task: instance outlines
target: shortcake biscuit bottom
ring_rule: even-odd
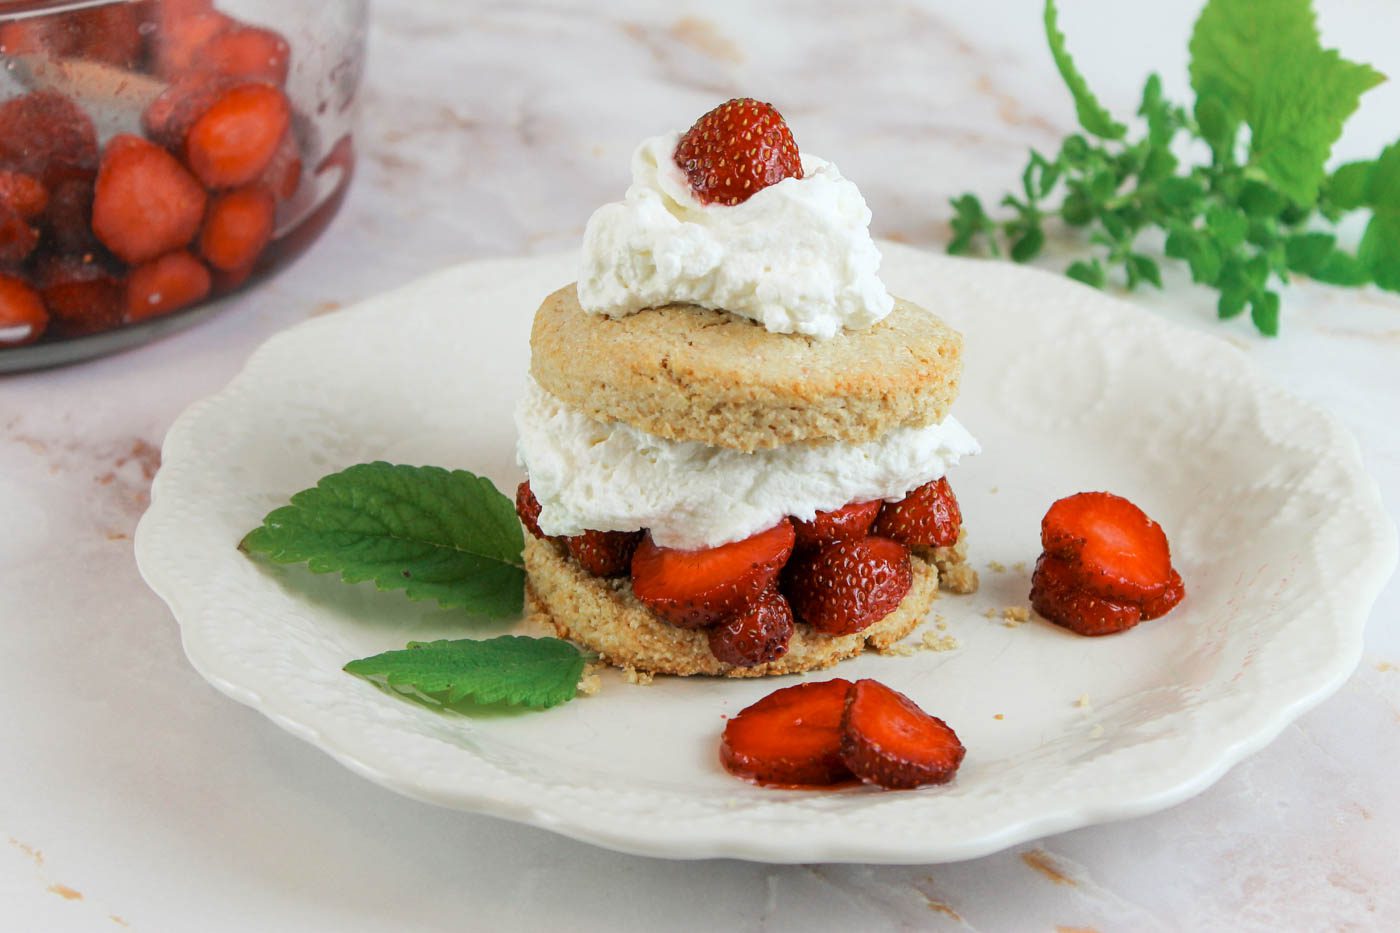
[[[550,624],[560,636],[596,653],[608,664],[650,673],[755,677],[824,669],[870,648],[885,649],[911,633],[926,617],[939,590],[940,569],[961,587],[953,592],[970,592],[976,588],[976,574],[965,562],[965,537],[956,546],[910,557],[914,579],[909,593],[892,613],[860,633],[842,636],[824,635],[798,623],[786,655],[771,663],[745,668],[721,662],[711,653],[705,631],[680,629],[655,616],[633,595],[628,578],[605,580],[588,575],[556,545],[527,534],[524,554],[527,573],[527,611],[535,620]]]

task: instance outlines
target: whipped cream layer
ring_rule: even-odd
[[[894,301],[877,275],[881,257],[867,229],[872,215],[857,187],[839,173],[835,165],[811,155],[802,154],[803,179],[789,178],[762,189],[739,205],[703,205],[695,199],[684,171],[673,161],[679,133],[646,139],[632,155],[632,182],[623,201],[604,205],[591,216],[585,232],[578,290],[580,305],[588,311],[618,317],[670,303],[690,303],[751,318],[775,333],[797,333],[825,339],[845,329],[866,329],[891,312]]]
[[[799,444],[748,453],[661,438],[620,423],[603,423],[571,409],[531,380],[515,413],[518,460],[527,471],[532,490],[540,504],[539,527],[548,535],[575,535],[587,530],[650,530],[659,545],[690,549],[708,547],[742,539],[772,526],[788,515],[810,521],[817,511],[830,511],[854,501],[896,500],[917,487],[942,475],[962,457],[981,450],[973,437],[951,415],[941,423],[919,428],[898,428],[866,444]]]

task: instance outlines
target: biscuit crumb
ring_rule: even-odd
[[[1024,606],[1008,606],[1003,608],[1002,613],[1002,617],[1007,621],[1017,624],[1021,624],[1027,622],[1030,617],[1030,611],[1028,607]]]
[[[947,626],[946,622],[939,621],[935,623],[936,629],[940,631],[947,631]]]
[[[1379,672],[1391,672],[1400,670],[1395,664],[1386,661],[1382,661],[1375,664],[1375,669]]]
[[[921,647],[926,650],[941,652],[954,650],[961,646],[955,636],[946,634],[940,635],[933,631],[924,631],[921,640]]]
[[[1074,701],[1074,707],[1086,709],[1092,707],[1088,693],[1083,693]]]
[[[976,570],[964,562],[947,569],[941,568],[940,583],[940,588],[952,593],[963,595],[976,592],[979,586],[979,578]]]
[[[1001,573],[1005,572],[1007,569],[1006,565],[998,561],[993,560],[988,562],[988,567],[992,572]]]
[[[1026,561],[1017,561],[1012,566],[1012,570],[1018,573],[1026,573],[1028,568]]]
[[[988,607],[984,612],[984,617],[988,619],[996,619],[998,615],[997,610],[993,607]]]
[[[990,488],[990,494],[997,494],[999,491],[999,486],[994,486]]]
[[[917,651],[914,646],[902,642],[875,649],[879,654],[903,657],[912,656]]]
[[[594,696],[600,692],[602,683],[598,665],[588,664],[585,668],[577,688],[579,694],[586,696]]]
[[[1095,724],[1090,732],[1090,738],[1098,739],[1104,735],[1104,727],[1100,724]]]
[[[653,681],[654,677],[653,673],[646,671],[640,671],[632,667],[626,667],[624,670],[626,682],[634,685],[645,686],[650,685]]]

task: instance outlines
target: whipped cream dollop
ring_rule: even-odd
[[[649,528],[658,545],[689,549],[708,547],[742,539],[772,526],[788,515],[810,521],[817,511],[830,511],[854,501],[897,500],[918,486],[944,475],[961,457],[980,452],[976,440],[951,416],[936,425],[897,429],[859,446],[841,443],[797,444],[750,453],[661,438],[621,423],[603,423],[570,408],[531,379],[515,414],[518,435],[517,458],[527,471],[533,493],[540,503],[539,526],[548,535],[576,535],[586,530],[627,531]]]
[[[632,182],[623,201],[604,205],[591,216],[585,232],[578,290],[580,305],[588,311],[618,317],[670,303],[690,303],[750,318],[776,333],[796,333],[827,339],[845,329],[866,329],[891,312],[894,301],[877,275],[881,257],[868,231],[871,213],[857,187],[828,162],[808,154],[801,155],[804,177],[786,179],[760,190],[738,205],[703,205],[695,199],[684,171],[673,161],[679,133],[645,139],[632,156]]]

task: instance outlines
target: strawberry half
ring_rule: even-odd
[[[803,178],[803,171],[797,146],[783,118],[772,105],[749,98],[736,98],[702,115],[679,140],[674,156],[675,163],[686,173],[696,198],[702,204],[738,205],[761,189],[787,178]]]
[[[786,599],[775,590],[770,590],[740,613],[709,629],[707,634],[710,650],[718,661],[744,667],[749,667],[774,661],[786,654],[794,631],[793,615]]]
[[[656,546],[649,533],[645,536],[633,556],[631,567],[633,591],[637,598],[662,618],[681,628],[706,627],[737,613],[753,602],[771,585],[791,554],[795,537],[791,522],[785,518],[780,524],[743,540],[708,549],[684,550]]]
[[[1049,554],[1041,554],[1032,576],[1031,603],[1036,612],[1053,623],[1085,636],[1100,636],[1114,634],[1132,628],[1142,620],[1143,614],[1139,606],[1130,602],[1115,602],[1096,595],[1083,587],[1072,564]]]
[[[840,738],[841,757],[850,771],[863,781],[888,789],[906,789],[928,784],[941,784],[952,780],[966,752],[954,731],[943,721],[926,713],[908,697],[874,680],[864,679],[856,682],[849,689],[841,721]]]
[[[580,535],[570,537],[566,539],[569,554],[589,573],[598,577],[617,577],[628,573],[632,556],[642,536],[642,532],[598,531],[586,530]]]
[[[720,760],[725,769],[736,776],[759,783],[795,786],[827,786],[847,780],[852,776],[841,756],[841,724],[851,682],[841,679],[806,683],[777,690],[745,709],[727,723],[721,739]]]
[[[1045,552],[1069,562],[1081,585],[1093,594],[1111,601],[1141,603],[1161,596],[1172,580],[1172,569],[1168,541],[1161,527],[1127,499],[1105,492],[1084,492],[1058,500],[1048,510],[1042,522],[1042,544]]]
[[[875,526],[875,533],[909,545],[936,547],[948,547],[956,544],[962,524],[962,518],[958,502],[945,477],[927,483],[915,489],[898,502],[884,504]]]
[[[839,509],[817,513],[812,521],[794,520],[797,550],[812,550],[830,542],[862,538],[867,535],[880,511],[882,503],[876,500],[868,502],[851,503]]]
[[[521,483],[517,488],[515,501],[516,513],[523,526],[530,534],[539,539],[547,539],[538,524],[538,518],[542,508],[534,495],[527,480]]]
[[[884,537],[868,536],[854,541],[837,541],[795,558],[784,578],[784,588],[797,619],[826,634],[845,635],[861,631],[891,613],[906,596],[912,584],[912,573],[908,547]]]

